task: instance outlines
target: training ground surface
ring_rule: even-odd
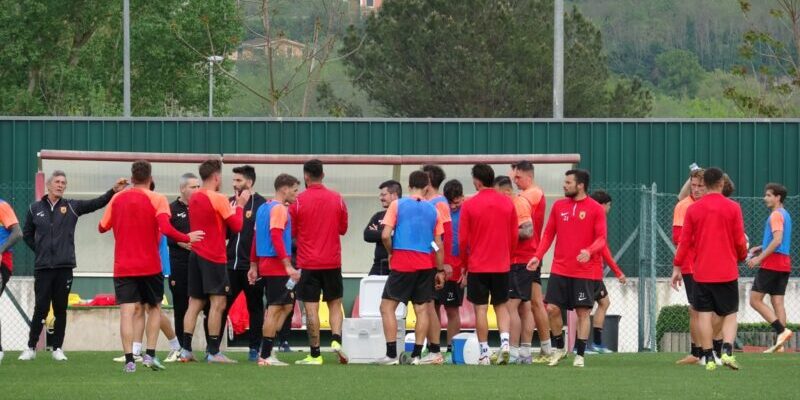
[[[674,362],[682,353],[588,355],[585,369],[572,368],[572,355],[557,367],[535,366],[405,366],[337,365],[333,354],[325,354],[325,366],[292,366],[280,368],[260,368],[246,361],[246,353],[237,352],[228,354],[241,362],[234,365],[208,365],[204,363],[167,364],[167,371],[154,372],[139,365],[136,374],[122,374],[122,364],[110,361],[117,354],[105,352],[68,352],[69,361],[62,363],[53,362],[48,352],[39,352],[36,360],[28,362],[17,361],[18,352],[6,352],[0,371],[0,399],[146,399],[313,399],[320,400],[343,399],[501,399],[514,398],[537,399],[706,399],[781,399],[800,398],[796,385],[800,370],[800,354],[738,354],[737,359],[743,368],[739,372],[723,368],[709,373],[699,366],[675,366]],[[304,357],[306,353],[280,354],[281,360],[292,361]]]

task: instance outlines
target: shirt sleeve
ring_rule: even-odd
[[[784,231],[784,219],[783,214],[778,211],[773,211],[770,215],[770,223],[771,231],[774,232],[780,231]]]
[[[622,271],[616,263],[614,259],[608,246],[605,246],[602,255],[603,259],[605,262],[618,278],[623,275]]]
[[[596,214],[594,226],[594,234],[595,240],[587,249],[592,255],[603,250],[606,246],[606,238],[607,234],[606,221],[606,216],[605,211],[599,204],[596,210]]]
[[[98,228],[100,233],[104,233],[113,228],[112,218],[113,208],[115,196],[108,204],[104,211],[103,215],[100,221]]]
[[[223,220],[227,220],[227,219],[235,214],[234,207],[233,208],[224,195],[217,193],[208,192],[210,201],[211,201],[213,207]]]
[[[171,217],[171,212],[168,201],[164,196],[157,193],[149,192],[148,196],[155,211],[155,215],[158,216],[165,213],[168,217]]]
[[[444,218],[441,213],[437,213],[437,219],[434,231],[434,235],[437,236],[443,235],[445,231],[444,226]]]
[[[677,226],[673,225],[672,230],[672,238],[673,244],[677,246],[680,240],[680,238],[682,230],[682,226]]]
[[[288,211],[291,218],[293,222],[292,225],[292,232],[291,236],[295,238],[297,237],[299,226],[301,222],[299,215],[298,208],[299,201],[297,200],[290,205]]]
[[[3,201],[0,205],[0,224],[7,229],[15,225],[20,224],[14,212],[9,203]]]
[[[276,257],[281,260],[288,258],[286,251],[285,244],[283,240],[283,233],[285,228],[270,228],[270,236],[274,248],[276,253]]]
[[[550,215],[543,234],[539,245],[536,250],[535,255],[540,261],[543,256],[548,250],[555,236],[555,232],[556,228],[557,220],[556,216],[557,212],[557,208],[555,205],[551,210]]]
[[[339,232],[340,235],[345,235],[348,229],[348,210],[344,199],[340,197],[340,205],[341,209],[340,209]]]
[[[736,246],[738,261],[742,261],[746,259],[748,251],[747,244],[747,239],[745,235],[743,215],[742,214],[740,205],[737,203],[735,203],[736,211],[736,221],[734,225],[733,224],[734,233],[733,237],[736,238]]]
[[[395,227],[397,220],[397,211],[398,207],[397,200],[394,200],[387,209],[383,219],[383,225],[386,226]]]
[[[447,223],[451,222],[451,218],[449,204],[448,206],[447,202],[442,201],[437,203],[436,203],[435,207],[442,218],[442,222]]]
[[[673,261],[673,265],[680,266],[684,266],[685,259],[694,247],[694,237],[693,232],[694,228],[694,224],[691,210],[687,210],[686,217],[683,222],[679,244]]]
[[[520,226],[527,222],[532,222],[532,217],[531,212],[532,210],[531,205],[528,200],[521,196],[515,196],[513,200],[517,216],[517,226]]]
[[[681,227],[684,223],[685,217],[687,210],[687,206],[686,208],[685,203],[683,200],[676,204],[673,213],[673,227]]]
[[[468,268],[469,241],[470,227],[471,222],[470,219],[470,213],[468,205],[465,203],[462,207],[459,222],[459,232],[458,236],[459,252],[462,267],[466,269]]]
[[[160,213],[156,218],[159,226],[159,230],[165,235],[169,238],[176,242],[181,242],[186,243],[191,241],[188,235],[181,232],[174,228],[170,222],[169,214]]]

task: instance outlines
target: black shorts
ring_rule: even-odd
[[[683,281],[687,296],[688,303],[694,308],[695,297],[697,289],[697,283],[694,281],[693,274],[683,274]]]
[[[594,298],[595,302],[597,302],[602,299],[608,297],[608,292],[606,286],[605,287],[604,281],[601,280],[597,282],[597,284],[595,290]]]
[[[295,296],[294,291],[286,288],[287,281],[289,280],[289,276],[268,276],[261,278],[264,282],[267,301],[267,306],[274,306],[294,304],[295,300]]]
[[[343,296],[343,281],[341,269],[335,269],[313,270],[303,269],[300,280],[295,288],[297,299],[306,302],[319,302],[322,294],[322,300],[326,302],[342,298]]]
[[[502,273],[469,273],[467,277],[467,297],[470,302],[476,305],[484,305],[488,304],[491,296],[491,305],[498,305],[507,302],[509,294],[509,272]]]
[[[445,282],[444,287],[436,292],[434,297],[435,303],[437,308],[443,305],[446,308],[457,308],[462,305],[465,291],[458,282],[448,280]]]
[[[509,275],[509,299],[518,299],[524,302],[531,300],[532,291],[532,287],[535,277],[535,272],[527,270],[527,264],[512,264]]]
[[[548,284],[544,301],[549,304],[553,304],[565,309],[571,310],[575,308],[592,308],[595,302],[595,296],[597,292],[597,287],[600,283],[600,281],[562,276],[557,274],[551,274]]]
[[[739,297],[738,296],[738,280],[721,283],[704,283],[696,282],[695,303],[694,308],[699,312],[713,312],[720,316],[724,316],[738,312]]]
[[[755,277],[752,287],[752,291],[767,294],[774,296],[781,296],[785,295],[785,291],[787,286],[790,274],[789,272],[782,272],[761,268],[760,268]]]
[[[410,301],[414,304],[424,304],[434,299],[435,281],[436,270],[434,268],[412,272],[401,272],[391,271],[387,279],[382,296],[383,299],[393,300],[402,303],[406,303]]]
[[[203,299],[210,295],[227,295],[230,290],[230,282],[226,264],[220,264],[212,262],[192,252],[189,257],[188,272],[188,295],[193,298]]]
[[[2,295],[5,290],[7,284],[10,279],[11,275],[11,271],[4,265],[0,264],[0,295]]]
[[[163,274],[132,277],[124,277],[114,278],[115,294],[117,304],[139,303],[154,306],[161,303],[164,295]]]

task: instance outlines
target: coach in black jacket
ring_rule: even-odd
[[[63,199],[67,184],[65,173],[61,171],[54,171],[47,181],[47,195],[29,206],[23,230],[23,239],[35,254],[34,288],[35,292],[35,305],[29,334],[28,349],[22,353],[19,360],[30,360],[35,358],[35,349],[52,301],[55,320],[55,328],[53,338],[53,358],[60,361],[66,361],[62,348],[66,324],[66,312],[76,260],[74,238],[76,225],[81,215],[93,212],[107,205],[115,193],[123,189],[127,184],[127,180],[120,178],[113,188],[98,198],[87,200]]]

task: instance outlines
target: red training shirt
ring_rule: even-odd
[[[459,229],[459,249],[462,265],[466,265],[468,273],[504,273],[510,270],[511,254],[516,247],[518,236],[517,214],[511,199],[492,188],[484,188],[472,197],[461,206]]]
[[[235,233],[240,232],[243,224],[243,208],[238,206],[232,207],[224,194],[202,188],[192,195],[189,202],[189,219],[191,231],[203,230],[205,235],[203,240],[193,244],[192,251],[204,259],[217,264],[227,264],[226,238],[227,234],[226,227]]]
[[[682,229],[684,223],[686,212],[689,206],[693,204],[695,201],[692,196],[688,196],[677,203],[674,209],[673,216],[673,222],[672,237],[673,243],[677,246],[680,240]],[[689,275],[693,274],[694,255],[690,253],[684,260],[684,264],[679,266],[682,275]]]
[[[518,218],[518,227],[527,222],[531,222],[533,226],[532,235],[530,238],[519,240],[518,244],[512,256],[512,264],[526,264],[534,255],[539,244],[544,223],[544,215],[546,202],[543,191],[539,187],[533,186],[514,196],[514,202]]]
[[[541,260],[557,234],[551,273],[572,278],[598,280],[598,274],[602,275],[602,252],[606,245],[606,216],[604,208],[589,196],[581,200],[575,200],[571,198],[563,198],[554,203],[541,241],[534,255]],[[582,250],[586,250],[591,254],[589,262],[584,263],[578,262],[577,258]]]
[[[160,234],[163,233],[171,239],[177,242],[189,242],[189,236],[177,231],[170,223],[170,209],[166,197],[143,188],[129,188],[114,195],[105,210],[98,227],[99,231],[103,233],[113,229],[115,241],[114,260],[114,277],[125,277],[148,276],[160,274],[162,270],[161,259],[159,253]]]
[[[327,188],[320,183],[310,184],[297,198],[295,202],[288,209],[292,219],[292,236],[297,240],[297,264],[299,268],[313,270],[337,269],[341,268],[341,247],[340,236],[347,232],[348,224],[348,213],[346,205],[340,194]]]
[[[704,283],[718,283],[734,281],[739,277],[737,262],[745,259],[748,251],[744,231],[744,225],[741,209],[738,203],[726,198],[721,193],[709,193],[688,207],[677,252],[674,261],[674,265],[682,265],[693,250],[695,255],[694,270],[694,281]]]

